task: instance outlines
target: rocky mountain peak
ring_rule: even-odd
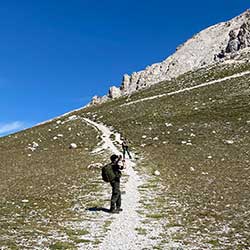
[[[246,48],[250,47],[250,10],[248,9],[240,15],[228,21],[214,25],[203,30],[181,45],[177,47],[176,52],[161,62],[153,64],[142,71],[135,72],[130,75],[125,73],[120,87],[111,86],[108,95],[101,97],[95,96],[91,104],[96,104],[104,102],[110,99],[117,98],[123,95],[129,95],[134,92],[158,83],[165,80],[169,80],[187,72],[193,70],[216,63],[222,62],[228,59],[233,59],[239,53]]]

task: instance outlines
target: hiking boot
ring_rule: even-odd
[[[116,214],[120,213],[119,212],[117,209],[110,209],[109,213]]]
[[[122,208],[118,208],[117,207],[116,211],[120,212],[124,210]]]

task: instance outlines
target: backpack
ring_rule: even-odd
[[[111,164],[108,164],[103,167],[102,168],[102,177],[103,181],[108,182],[110,182],[114,180],[116,176],[114,172]]]

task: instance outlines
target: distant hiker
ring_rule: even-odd
[[[126,138],[123,138],[122,141],[122,145],[123,155],[123,159],[125,159],[125,157],[126,151],[128,155],[131,160],[132,158],[128,148],[128,142]]]
[[[110,209],[110,213],[119,213],[121,210],[122,212],[121,205],[121,197],[120,184],[121,172],[120,170],[124,169],[124,166],[120,166],[119,163],[122,157],[114,154],[110,157],[111,163],[110,163],[102,168],[102,177],[104,181],[109,182],[110,182],[112,188],[112,192]]]

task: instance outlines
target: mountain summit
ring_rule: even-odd
[[[236,58],[238,54],[240,54],[242,50],[250,47],[250,11],[249,9],[240,15],[228,21],[217,24],[207,28],[195,35],[177,48],[175,53],[167,58],[163,62],[153,64],[144,70],[132,73],[131,75],[126,74],[123,76],[123,80],[119,88],[113,86],[109,89],[109,93],[102,97],[94,96],[92,100],[91,104],[96,104],[104,102],[110,99],[118,98],[123,95],[129,95],[136,91],[150,86],[165,80],[169,80],[189,71],[198,69],[202,67],[227,60]]]

